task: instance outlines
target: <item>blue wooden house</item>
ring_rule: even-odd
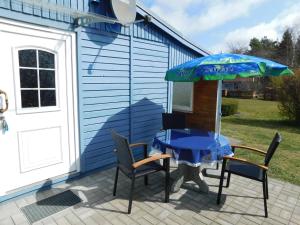
[[[133,24],[127,27],[116,24],[93,23],[83,26],[76,26],[74,16],[81,12],[87,14],[91,12],[108,16],[113,16],[110,9],[109,1],[101,0],[91,4],[91,0],[48,0],[51,4],[70,9],[70,13],[63,13],[50,9],[28,5],[19,0],[0,0],[0,48],[1,62],[0,89],[6,92],[9,100],[9,108],[3,115],[9,126],[9,131],[0,134],[0,181],[0,202],[51,184],[64,181],[80,174],[86,174],[93,170],[111,167],[115,161],[110,131],[114,129],[129,138],[132,143],[141,140],[150,141],[155,133],[161,128],[161,113],[172,110],[173,85],[163,80],[167,69],[196,57],[208,54],[206,51],[191,42],[170,26],[140,4],[137,5],[137,21],[151,15],[152,20]],[[215,100],[217,83],[212,81],[209,93],[198,95],[194,102],[199,98],[208,99],[209,95]],[[213,109],[212,118],[214,124],[216,101],[208,106]]]

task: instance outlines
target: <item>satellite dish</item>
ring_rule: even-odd
[[[114,14],[117,19],[122,25],[126,25],[130,24],[134,22],[136,17],[136,0],[111,0],[111,4]]]

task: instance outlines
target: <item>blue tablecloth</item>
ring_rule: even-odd
[[[203,163],[210,164],[222,160],[223,156],[228,155],[233,155],[229,141],[226,137],[222,135],[218,135],[214,132],[210,132],[193,129],[172,129],[157,133],[153,141],[152,149],[165,153],[171,149],[174,159],[179,163],[184,163],[193,166],[198,166]]]

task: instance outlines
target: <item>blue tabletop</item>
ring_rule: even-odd
[[[162,131],[156,134],[152,146],[154,149],[164,153],[170,148],[176,161],[180,163],[184,163],[188,164],[192,166],[198,166],[204,163],[209,163],[216,162],[222,160],[223,156],[228,155],[233,155],[229,141],[226,137],[222,135],[218,135],[213,132],[204,131],[193,129],[169,129],[171,130]]]

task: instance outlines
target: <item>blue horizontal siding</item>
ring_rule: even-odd
[[[81,62],[86,63],[90,63],[91,61],[95,63],[98,63],[111,65],[112,68],[115,65],[129,65],[129,58],[123,58],[116,56],[112,57],[114,56],[107,57],[102,55],[97,57],[90,55],[85,55],[83,61]],[[113,58],[113,62],[112,60]]]
[[[111,127],[107,126],[103,129],[102,128],[102,132],[98,132],[96,129],[96,131],[82,132],[82,144],[84,145],[85,142],[83,141],[93,139],[103,135],[110,135],[110,130],[113,129],[117,132],[121,132],[122,131],[124,136],[128,136],[129,134],[129,125],[124,120],[123,123],[110,123]],[[98,166],[101,167],[101,165]]]
[[[129,110],[125,107],[119,107],[116,109],[104,109],[92,111],[83,111],[82,114],[82,119],[97,118],[112,115],[122,112],[126,113],[126,109],[127,111]]]
[[[161,113],[166,111],[167,107],[167,94],[168,96],[167,84],[164,80],[164,76],[169,64],[169,50],[167,45],[147,40],[142,40],[134,38],[133,42],[132,51],[130,48],[130,37],[119,35],[113,35],[113,38],[108,34],[102,31],[93,30],[89,28],[83,30],[81,37],[81,50],[82,54],[81,63],[81,117],[81,131],[82,153],[85,163],[84,167],[86,171],[99,167],[105,166],[109,163],[115,162],[115,156],[112,151],[114,147],[109,130],[114,129],[120,132],[125,136],[129,137],[130,125],[133,129],[132,138],[133,141],[143,138],[143,140],[148,142],[152,139],[154,134],[161,128]],[[129,62],[133,62],[130,68]]]
[[[151,41],[134,38],[133,45],[133,52],[132,69],[134,76],[134,81],[133,89],[134,91],[132,113],[132,124],[133,128],[132,141],[142,141],[150,144],[153,137],[161,128],[161,114],[167,110],[167,83],[164,79],[164,75],[168,68],[168,63],[169,49],[167,45]]]
[[[80,98],[81,150],[83,164],[82,167],[83,171],[88,171],[96,168],[103,167],[116,161],[112,152],[113,146],[110,131],[113,129],[128,137],[129,133],[129,120],[130,90],[129,84],[130,70],[130,56],[129,37],[124,35],[107,33],[100,30],[89,28],[83,28],[80,37],[80,50],[81,54],[80,63]]]

